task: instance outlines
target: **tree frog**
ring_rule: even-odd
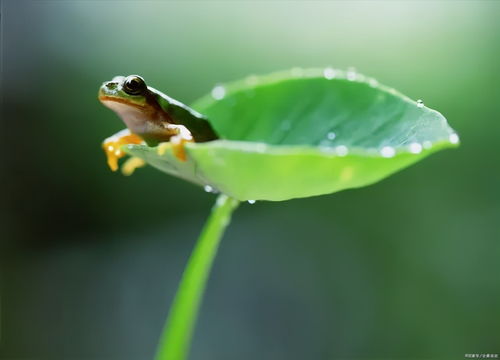
[[[138,144],[145,143],[149,146],[155,146],[163,142],[170,142],[175,156],[181,161],[186,161],[186,154],[184,148],[185,142],[204,142],[218,139],[218,135],[204,116],[178,101],[151,87],[147,86],[143,78],[137,75],[117,76],[106,82],[100,87],[98,97],[103,104],[115,112],[126,124],[127,128],[106,139],[103,143],[103,148],[107,156],[107,163],[114,172],[118,169],[118,159],[126,155],[119,147],[128,144]]]

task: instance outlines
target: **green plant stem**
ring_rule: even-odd
[[[165,326],[161,336],[155,360],[183,360],[187,358],[188,353],[198,312],[213,261],[217,252],[218,246],[226,228],[230,222],[232,212],[236,209],[239,203],[238,201],[225,195],[219,195],[188,262],[175,297]]]

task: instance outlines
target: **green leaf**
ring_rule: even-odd
[[[281,72],[259,77],[253,76],[241,81],[215,87],[211,94],[204,97],[192,105],[196,110],[206,115],[223,140],[185,145],[189,161],[183,162],[176,159],[168,146],[164,155],[158,155],[157,149],[140,145],[128,146],[124,150],[163,171],[203,186],[207,185],[238,200],[283,200],[331,193],[345,189],[365,186],[378,181],[438,150],[458,145],[458,137],[441,114],[369,78],[351,71],[346,72],[332,69],[295,69],[290,72]]]

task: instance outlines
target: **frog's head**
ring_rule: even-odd
[[[118,76],[107,82],[103,83],[99,90],[98,98],[105,106],[117,113],[131,131],[137,134],[141,134],[152,131],[151,128],[157,128],[155,124],[162,120],[159,117],[159,106],[155,95],[151,89],[147,87],[145,81],[139,76],[135,75],[131,75],[126,77]]]
[[[100,101],[105,105],[112,108],[120,103],[134,107],[145,107],[147,100],[147,95],[148,89],[143,78],[137,75],[130,75],[126,77],[122,76],[116,76],[110,81],[105,82],[100,88],[98,96]]]

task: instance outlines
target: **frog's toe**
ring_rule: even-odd
[[[132,175],[135,171],[137,169],[145,166],[146,162],[142,159],[138,157],[132,157],[128,159],[127,159],[123,165],[122,164],[121,170],[123,175],[128,176]]]
[[[172,143],[172,151],[174,156],[179,160],[183,162],[187,161],[187,157],[185,149],[185,143],[193,140],[187,140],[179,135],[175,135],[177,136],[173,136],[170,140],[171,145]]]
[[[144,141],[137,135],[130,133],[129,129],[125,129],[121,131],[104,140],[102,146],[104,151],[106,155],[108,165],[112,171],[117,171],[119,166],[118,165],[118,160],[127,154],[120,148],[124,145],[133,144],[140,144]]]
[[[170,149],[170,142],[165,142],[158,144],[157,149],[157,154],[161,156],[165,154],[168,149],[169,147]]]
[[[107,163],[110,169],[114,172],[118,170],[118,162],[116,158],[108,158]]]
[[[114,142],[107,142],[103,144],[103,148],[105,152],[107,159],[107,163],[111,170],[114,171],[118,170],[118,160],[124,156],[125,156],[125,154],[120,148],[121,145]]]

